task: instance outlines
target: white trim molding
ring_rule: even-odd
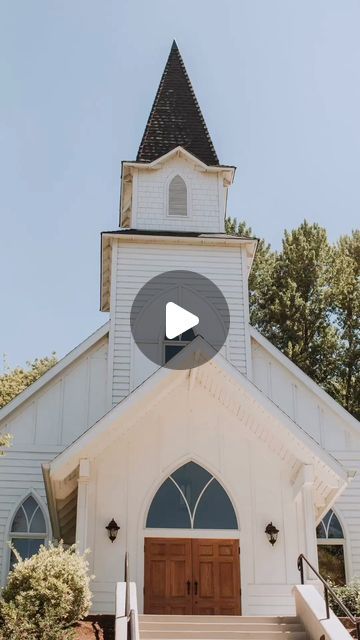
[[[76,540],[80,553],[84,553],[87,548],[88,515],[89,510],[88,489],[90,478],[90,462],[87,458],[82,458],[79,465],[78,488],[76,523]]]

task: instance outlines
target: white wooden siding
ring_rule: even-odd
[[[0,579],[5,580],[8,569],[7,535],[11,517],[24,496],[33,488],[45,501],[45,493],[41,465],[50,461],[80,434],[102,416],[107,410],[106,396],[108,340],[106,336],[73,362],[51,381],[11,413],[0,424],[0,432],[10,433],[13,437],[12,445],[0,461]]]
[[[40,464],[51,461],[63,448],[58,446],[48,447],[38,447],[31,445],[22,447],[14,445],[7,452],[0,462],[0,584],[4,584],[9,567],[9,553],[8,549],[9,531],[11,524],[11,519],[16,509],[30,490],[34,490],[45,503],[45,491]]]
[[[59,375],[7,417],[0,425],[0,429],[13,435],[13,448],[23,444],[60,445],[65,446],[70,443],[106,412],[107,344],[107,337],[68,367]]]
[[[226,189],[217,173],[207,173],[196,170],[193,164],[183,158],[172,158],[162,167],[152,171],[138,169],[133,184],[133,226],[138,229],[167,230],[213,232],[224,232],[225,202],[224,193]],[[188,212],[187,216],[173,217],[168,215],[168,194],[170,182],[176,175],[180,175],[185,181],[187,188],[187,200]]]
[[[328,404],[316,393],[298,377],[286,368],[272,353],[257,342],[256,339],[252,339],[253,377],[255,384],[303,429],[309,433],[319,444],[336,458],[349,471],[357,470],[354,478],[335,503],[334,508],[338,514],[343,525],[346,539],[346,568],[348,580],[355,576],[360,578],[360,430],[351,419],[349,423],[331,406],[332,401]]]
[[[193,270],[211,279],[220,289],[228,302],[231,320],[225,355],[240,371],[246,373],[246,351],[244,317],[244,306],[241,247],[214,247],[166,245],[165,241],[160,245],[151,245],[132,242],[128,246],[121,242],[114,241],[113,250],[116,254],[116,282],[111,303],[111,319],[110,340],[113,345],[113,359],[112,366],[113,390],[112,401],[114,405],[127,396],[132,388],[132,380],[139,384],[150,372],[147,359],[134,358],[129,320],[131,307],[136,294],[147,280],[170,269]]]
[[[140,611],[142,609],[144,577],[144,536],[199,537],[222,537],[224,532],[196,530],[146,529],[146,517],[155,492],[170,473],[180,465],[192,460],[208,469],[221,483],[230,496],[238,519],[239,531],[225,531],[225,537],[240,537],[243,612],[247,615],[280,615],[294,612],[294,603],[291,597],[291,589],[298,579],[296,557],[303,548],[298,532],[304,527],[302,509],[297,510],[293,498],[293,489],[290,480],[292,473],[278,457],[266,447],[261,439],[249,437],[244,421],[233,415],[214,397],[195,382],[190,395],[187,379],[166,393],[159,402],[149,405],[146,414],[93,459],[89,490],[93,499],[88,508],[93,515],[88,521],[88,542],[93,551],[90,557],[91,571],[96,577],[93,586],[94,598],[93,611],[113,613],[113,595],[126,549],[130,554],[133,578],[137,584]],[[121,527],[121,534],[115,544],[110,546],[104,531],[104,524],[113,516]],[[269,544],[263,529],[271,519],[280,529],[279,540],[273,549]]]

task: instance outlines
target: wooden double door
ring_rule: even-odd
[[[241,615],[240,567],[239,540],[209,539],[145,538],[144,613],[152,614],[211,615]]]

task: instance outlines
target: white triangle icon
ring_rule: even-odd
[[[188,330],[199,324],[199,318],[195,315],[178,305],[172,302],[166,303],[166,335],[167,339],[171,340]]]

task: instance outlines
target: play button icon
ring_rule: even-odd
[[[149,279],[140,289],[133,300],[130,315],[130,325],[135,344],[132,353],[136,366],[144,372],[152,372],[151,362],[164,368],[184,370],[197,366],[212,358],[214,353],[222,349],[226,341],[230,323],[229,309],[225,298],[219,287],[208,278],[194,271],[182,270],[170,270],[159,274]],[[199,336],[213,349],[203,349],[204,354],[199,354],[199,358],[180,356],[180,352]],[[201,340],[197,342],[201,351]],[[147,362],[142,356],[146,356]]]
[[[166,338],[171,340],[177,337],[196,326],[199,324],[199,318],[195,315],[173,302],[166,303]]]

